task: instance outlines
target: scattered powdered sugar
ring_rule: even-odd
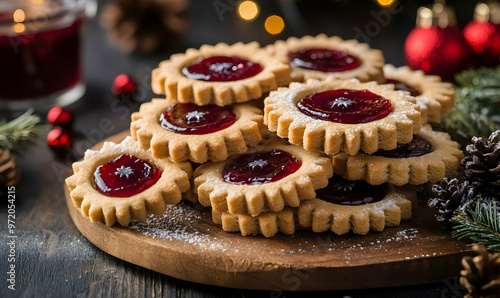
[[[124,153],[131,152],[131,150],[138,150],[144,151],[140,149],[139,149],[138,144],[133,140],[131,136],[127,136],[122,142],[118,143],[116,143],[108,141],[104,142],[103,145],[100,150],[94,150],[90,149],[86,150],[85,155],[86,156],[90,156],[99,154],[113,150],[116,151],[114,150]],[[147,152],[150,152],[150,149],[148,149]]]
[[[135,221],[128,227],[132,230],[139,232],[144,235],[157,239],[174,240],[181,241],[185,243],[193,244],[206,249],[219,249],[223,251],[229,248],[231,243],[221,241],[215,236],[201,231],[198,226],[202,220],[201,211],[194,208],[186,203],[168,206],[166,212],[160,215],[150,215],[145,221]]]
[[[390,229],[387,230],[387,233],[384,234],[383,238],[378,239],[373,243],[372,241],[372,244],[378,244],[385,243],[402,241],[415,239],[418,235],[418,229],[416,228],[407,228],[409,229],[400,230],[395,233],[390,233]]]
[[[395,241],[410,240],[416,238],[418,235],[418,229],[414,228],[410,228],[408,229],[397,231],[395,235],[386,239],[386,242]]]
[[[119,150],[123,152],[124,152],[129,148],[131,147],[135,147],[135,143],[133,141],[132,137],[128,136],[120,143],[116,143],[108,141],[104,142],[102,148],[99,150],[92,150],[90,149],[86,150],[85,155],[93,155],[97,154],[111,150]]]
[[[270,246],[276,249],[268,251],[270,255],[286,257],[301,254],[328,254],[332,253],[338,257],[337,252],[346,252],[352,250],[363,250],[374,251],[387,250],[386,243],[414,241],[418,236],[419,232],[417,228],[399,229],[395,230],[388,228],[382,233],[372,235],[368,240],[365,236],[349,235],[338,236],[331,233],[318,233],[311,237],[310,231],[299,231],[295,234],[288,236],[280,235],[267,239],[260,235],[243,237],[237,233],[224,233],[219,236],[216,230],[222,231],[220,227],[211,222],[210,211],[187,202],[182,202],[177,206],[168,206],[166,212],[160,215],[150,215],[146,220],[134,222],[128,227],[132,230],[157,240],[177,241],[207,250],[219,251],[224,253],[241,254],[256,252],[262,253],[262,247]],[[239,241],[231,241],[234,236]],[[391,251],[391,253],[401,254],[401,252]],[[351,258],[346,256],[346,260]]]

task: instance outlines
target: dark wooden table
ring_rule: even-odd
[[[24,177],[15,190],[15,255],[16,277],[15,292],[7,288],[7,258],[11,251],[8,245],[6,195],[2,201],[0,230],[3,238],[0,247],[2,277],[0,297],[200,297],[299,297],[306,293],[243,291],[196,284],[169,277],[128,263],[102,252],[85,239],[71,222],[64,198],[64,178],[70,175],[70,158],[56,159],[41,139],[39,144],[28,151],[20,159],[19,164]],[[298,1],[302,17],[295,20],[285,18],[287,26],[283,34],[274,37],[265,32],[262,25],[265,17],[271,14],[283,14],[289,7],[269,1],[262,5],[263,10],[258,20],[248,23],[237,19],[235,11],[226,10],[220,17],[213,5],[222,2],[234,9],[233,0],[207,1],[197,0],[192,2],[189,12],[191,25],[185,40],[179,47],[148,56],[124,55],[106,41],[105,34],[94,19],[89,22],[85,36],[85,75],[88,87],[85,97],[68,108],[76,114],[75,143],[71,155],[78,157],[89,147],[108,137],[129,128],[130,114],[138,109],[139,104],[122,104],[110,94],[110,87],[113,80],[119,73],[128,73],[138,80],[138,97],[140,101],[148,101],[153,96],[150,86],[150,72],[159,62],[175,52],[182,52],[188,47],[198,47],[204,43],[248,41],[256,40],[264,44],[293,35],[316,34],[323,32],[348,38],[355,37],[356,27],[362,29],[370,22],[376,21],[373,14],[381,11],[375,2],[368,4],[364,1]],[[392,15],[389,24],[380,24],[380,32],[370,38],[371,47],[383,49],[387,61],[396,65],[404,65],[403,40],[414,25],[415,12],[420,3],[411,2],[401,5],[402,12]],[[333,297],[461,297],[465,292],[456,279],[429,284],[397,288],[349,291],[330,293],[315,293],[314,295]],[[461,9],[469,14],[462,17],[471,19],[473,3]],[[358,5],[360,10],[353,11]]]

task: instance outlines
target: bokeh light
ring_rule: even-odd
[[[25,30],[26,29],[24,24],[22,23],[16,23],[13,27],[13,31],[16,33],[23,33]]]
[[[16,22],[24,22],[25,20],[25,13],[22,9],[18,9],[14,11],[13,16],[13,20]]]
[[[245,20],[252,20],[254,19],[258,16],[259,12],[259,6],[253,1],[244,1],[239,4],[238,9],[238,13],[241,18]]]
[[[394,3],[394,0],[377,0],[378,3],[382,6],[388,6]]]
[[[265,22],[265,28],[267,32],[274,35],[282,32],[285,26],[283,19],[279,16],[275,15],[272,15],[267,18]]]

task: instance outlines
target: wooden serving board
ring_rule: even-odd
[[[399,227],[389,228],[380,233],[372,232],[364,236],[351,234],[339,236],[332,233],[314,233],[310,231],[298,231],[292,236],[280,235],[267,239],[262,236],[250,236],[244,237],[237,233],[226,233],[211,221],[210,210],[188,203],[169,207],[163,215],[151,216],[144,222],[135,222],[127,228],[118,226],[108,227],[103,224],[91,223],[73,204],[66,188],[66,200],[71,217],[76,226],[87,239],[103,251],[123,260],[176,278],[199,283],[233,288],[288,291],[301,290],[341,290],[400,286],[434,282],[458,276],[462,257],[471,253],[468,243],[451,238],[449,231],[442,230],[433,217],[433,211],[423,203],[415,209],[411,220],[405,221]],[[107,139],[118,143],[128,133],[124,132]]]

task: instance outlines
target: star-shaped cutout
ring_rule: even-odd
[[[224,62],[220,63],[215,63],[209,66],[209,69],[215,72],[220,73],[226,71],[234,71],[236,70],[234,65],[231,63],[227,62]]]
[[[185,117],[186,117],[186,120],[191,121],[199,121],[203,118],[206,113],[205,112],[197,111],[192,111],[188,113],[187,113]]]
[[[119,175],[121,177],[126,176],[127,179],[130,177],[128,176],[134,173],[130,167],[126,167],[122,165],[121,167],[116,169],[115,175]]]
[[[264,160],[260,159],[252,161],[248,164],[252,169],[256,169],[254,168],[258,167],[262,168],[268,165],[268,162]]]
[[[336,100],[332,103],[332,107],[343,107],[345,108],[353,104],[353,102],[351,100],[344,97],[342,97],[335,99]]]

